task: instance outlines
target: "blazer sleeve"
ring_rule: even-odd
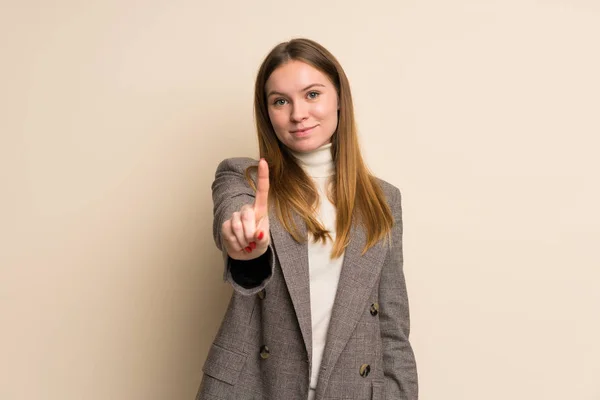
[[[413,400],[418,400],[418,383],[415,357],[409,341],[410,321],[408,298],[403,269],[403,260],[402,237],[403,231],[402,218],[401,195],[399,189],[395,188],[395,194],[391,205],[395,222],[392,232],[390,249],[382,268],[379,290],[380,314],[380,328],[382,340],[386,398],[392,399]]]
[[[248,158],[231,158],[221,162],[217,168],[212,186],[213,210],[213,235],[216,246],[222,253],[224,264],[224,280],[229,282],[235,291],[243,295],[253,295],[265,288],[272,277],[275,261],[274,250],[271,243],[265,254],[255,260],[247,261],[233,260],[228,256],[221,233],[222,224],[231,217],[233,213],[240,210],[244,204],[253,204],[255,197],[255,192],[248,184],[244,174],[247,167],[258,162]]]

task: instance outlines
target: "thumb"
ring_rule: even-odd
[[[263,245],[269,241],[269,236],[270,232],[269,227],[269,220],[268,215],[266,215],[257,221],[256,226],[255,237],[257,244]]]

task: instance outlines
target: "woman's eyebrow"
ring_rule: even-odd
[[[307,90],[312,88],[316,86],[325,87],[325,85],[318,83],[314,83],[310,85],[301,90],[301,92],[307,91]],[[285,96],[285,94],[280,92],[274,91],[270,91],[267,96],[268,97],[269,97],[275,94]]]

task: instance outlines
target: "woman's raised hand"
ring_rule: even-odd
[[[230,218],[222,224],[221,233],[228,254],[232,259],[241,260],[251,260],[259,257],[265,253],[268,247],[270,239],[268,212],[269,170],[266,160],[260,159],[258,167],[258,176],[257,189],[254,204],[250,205],[245,205],[238,211],[234,212]]]

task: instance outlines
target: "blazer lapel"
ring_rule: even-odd
[[[308,358],[312,359],[312,329],[310,305],[310,287],[308,259],[308,247],[307,243],[299,243],[294,240],[292,236],[288,233],[275,215],[271,214],[269,218],[271,235],[273,240],[273,245],[282,270],[283,274],[294,308],[299,324],[307,352]],[[295,215],[295,221],[300,230],[301,235],[305,238],[307,233],[306,226],[303,220]]]
[[[362,256],[362,252],[366,242],[366,236],[364,230],[359,227],[353,227],[350,234],[350,241],[345,250],[344,259],[333,308],[318,380],[316,398],[322,397],[331,373],[356,326],[361,316],[369,306],[368,299],[379,274],[387,252],[386,246],[380,241]]]

